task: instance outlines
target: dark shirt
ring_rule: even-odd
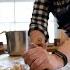
[[[45,35],[46,39],[48,38],[48,34],[47,29],[48,24],[49,12],[52,12],[55,17],[57,18],[59,26],[59,28],[66,30],[67,35],[70,36],[70,0],[35,0],[33,10],[31,21],[30,25],[29,34],[30,32],[30,31],[35,30],[39,30],[40,31]]]

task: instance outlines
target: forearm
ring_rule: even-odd
[[[61,47],[60,46],[58,50],[67,56],[68,62],[69,64],[70,62],[70,37]]]
[[[45,0],[35,0],[35,2],[34,1],[33,12],[32,12],[32,18],[31,18],[31,22],[29,26],[29,34],[32,42],[36,43],[37,42],[38,43],[35,38],[42,37],[43,38],[42,40],[44,40],[44,35],[46,37],[48,36],[47,27],[48,25],[49,10],[48,10],[48,6],[44,5],[47,4],[48,5],[48,1],[47,0],[45,1]],[[34,36],[34,39],[33,39]],[[36,36],[38,36],[36,37]],[[34,35],[35,34],[35,35]],[[35,40],[34,39],[35,39]],[[47,39],[46,40],[47,40]]]
[[[51,63],[52,68],[56,69],[60,68],[64,66],[64,62],[63,59],[58,56],[54,54],[54,57],[52,54],[49,58],[49,62]],[[70,63],[70,40],[69,38],[66,42],[65,40],[65,43],[61,45],[58,49],[58,51],[62,52],[65,56],[66,54],[67,60],[68,58],[68,63]],[[52,62],[55,61],[54,63]],[[52,58],[52,59],[51,60],[51,58]]]
[[[64,63],[62,59],[58,56],[54,54],[48,54],[47,56],[49,64],[48,67],[49,70],[54,70],[62,68],[64,65]]]

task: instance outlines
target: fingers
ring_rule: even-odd
[[[32,49],[37,47],[39,46],[33,43],[30,43],[29,45],[29,49]]]
[[[37,68],[44,62],[46,61],[44,60],[47,60],[46,56],[42,54],[42,56],[41,54],[39,58],[38,58],[32,63],[31,68],[30,70],[37,70]],[[43,69],[41,68],[42,69],[38,69],[39,70]]]
[[[36,59],[42,54],[46,52],[43,52],[43,49],[41,47],[37,47],[37,48],[30,49],[25,55],[24,57],[25,63],[29,64],[30,66],[32,62]]]
[[[25,60],[27,64],[31,65],[33,61],[34,61],[41,56],[41,52],[39,51],[36,52],[32,54],[29,54],[29,53],[26,55]]]
[[[46,58],[39,66],[34,69],[37,70],[48,70],[49,68],[48,62]]]
[[[43,62],[45,62],[46,59],[46,63],[44,63],[47,64],[48,59],[47,58],[47,54],[48,54],[46,50],[41,47],[35,47],[37,48],[30,49],[25,55],[24,59],[26,64],[27,64],[32,68],[29,70],[37,70],[36,68],[38,68],[38,69],[39,70],[46,68],[46,67],[46,64],[45,66],[45,67],[43,67],[39,69],[39,67]],[[43,65],[42,64],[42,66],[43,66]]]
[[[26,53],[25,53],[24,57],[25,63],[28,63],[29,59],[30,61],[30,56],[36,53],[36,51],[37,53],[36,48],[32,49],[31,49]]]
[[[47,44],[46,43],[42,43],[38,44],[30,43],[30,49],[38,47],[43,47],[41,48],[47,49]]]

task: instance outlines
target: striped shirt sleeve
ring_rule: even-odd
[[[33,8],[33,11],[30,25],[29,32],[29,33],[33,30],[38,30],[41,31],[45,36],[47,40],[48,37],[47,27],[48,23],[47,25],[48,21],[47,22],[49,15],[48,5],[48,1],[46,0],[35,0]]]

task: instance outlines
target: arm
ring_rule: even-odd
[[[28,56],[26,56],[28,58],[26,59],[27,63],[32,64],[30,65],[31,67],[30,68],[36,68],[36,70],[40,70],[40,69],[47,69],[47,68],[51,70],[56,70],[56,69],[61,68],[64,66],[64,62],[62,58],[60,58],[60,57],[54,54],[50,54],[46,50],[43,50],[43,48],[40,49],[39,47],[30,50],[27,54]],[[70,62],[69,60],[70,60],[70,39],[69,38],[67,39],[67,36],[66,39],[64,39],[65,37],[64,38],[63,37],[61,41],[64,41],[65,40],[65,42],[62,43],[58,49],[60,52],[64,53],[67,57],[68,58],[68,62]],[[42,61],[44,61],[42,63],[38,63]],[[36,57],[39,57],[36,59]],[[32,63],[33,60],[34,62]],[[37,67],[39,68],[37,69]],[[35,50],[35,49],[37,49]],[[32,54],[32,53],[34,53]],[[31,57],[29,58],[29,57]],[[35,61],[34,60],[35,59]],[[38,66],[36,67],[36,66]],[[34,70],[34,69],[33,69]]]
[[[56,55],[54,53],[54,57],[52,54],[49,58],[49,56],[48,54],[49,60],[50,64],[51,62],[52,67],[52,68],[57,69],[63,67],[64,67],[64,63],[63,59],[62,59]],[[65,56],[66,55],[68,62],[69,64],[70,62],[70,38],[67,38],[69,39],[65,41],[58,49],[58,51],[62,52]],[[51,61],[55,60],[55,63],[54,63]],[[51,60],[51,58],[52,58],[52,59]],[[56,65],[56,66],[55,67],[55,65]]]
[[[48,3],[47,0],[36,0],[34,3],[33,11],[31,21],[29,32],[29,34],[31,41],[32,42],[36,44],[37,44],[38,40],[37,42],[38,38],[41,38],[45,43],[45,39],[46,41],[48,39],[47,26],[48,15],[49,13],[47,3]],[[46,38],[47,38],[47,39],[46,40]]]
[[[40,2],[39,0],[36,0],[34,4],[33,14],[32,13],[31,24],[30,24],[29,35],[30,35],[31,42],[35,43],[35,44],[38,44],[38,38],[41,38],[43,42],[45,42],[46,37],[49,34],[47,33],[47,20],[48,20],[48,14],[49,14],[48,6],[45,6],[45,0],[41,0]],[[44,56],[48,56],[46,58],[48,58],[48,61],[50,63],[50,65],[48,65],[48,63],[45,63],[45,65],[47,65],[50,66],[49,68],[52,70],[52,69],[57,69],[57,68],[63,67],[63,60],[57,56],[55,55],[49,55],[48,53],[47,55]],[[54,60],[56,63],[53,63]],[[38,55],[38,53],[37,54],[38,56],[40,55],[40,52],[39,55]],[[28,56],[32,56],[32,54]],[[40,50],[37,50],[40,51]],[[38,63],[35,63],[38,64]],[[44,63],[41,63],[44,64]],[[56,67],[55,67],[56,64]],[[46,3],[46,4],[48,4]],[[36,52],[35,53],[36,54]],[[53,58],[51,59],[51,58]],[[35,66],[35,64],[34,65]],[[28,54],[29,54],[29,53]],[[33,54],[34,55],[34,54]],[[36,56],[35,56],[36,57]],[[34,57],[33,57],[34,58]],[[28,60],[29,60],[29,59]],[[31,60],[31,59],[30,59]],[[42,59],[43,60],[43,59]],[[47,60],[47,59],[46,59]],[[51,65],[51,66],[50,65]],[[32,67],[33,67],[33,66]]]
[[[61,42],[59,49],[58,47],[58,51],[59,51],[66,55],[67,59],[68,59],[68,63],[70,63],[70,38],[65,34],[63,30],[61,30],[60,40]],[[56,69],[64,66],[64,63],[62,59],[56,55],[54,54],[55,55],[51,55],[49,56],[48,54],[50,64],[53,66],[51,67],[55,69],[56,68]],[[55,63],[52,62],[55,61]],[[51,58],[52,58],[52,59],[51,60]],[[55,66],[56,64],[56,67]]]
[[[59,46],[59,51],[63,53],[67,56],[68,60],[68,63],[70,63],[70,37],[60,48]]]

